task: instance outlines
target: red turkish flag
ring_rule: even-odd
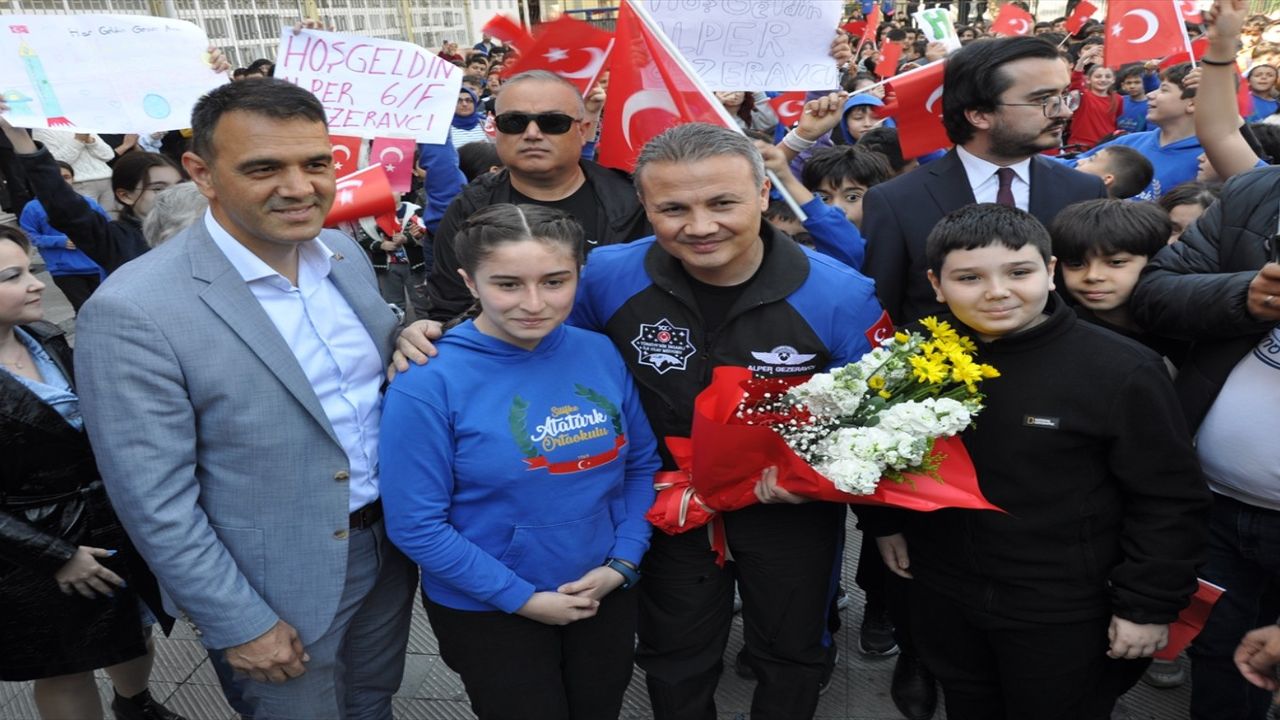
[[[325,225],[332,227],[344,222],[370,216],[377,216],[396,209],[397,203],[385,172],[380,164],[373,164],[365,168],[343,178],[337,182],[335,189],[335,200],[325,220]]]
[[[374,138],[370,153],[370,164],[378,163],[382,165],[392,190],[398,193],[408,192],[412,183],[412,169],[417,145],[413,139],[393,138]]]
[[[1177,0],[1178,8],[1183,20],[1188,23],[1199,25],[1203,23],[1202,11],[1200,4],[1197,0]]]
[[[1162,660],[1173,661],[1195,638],[1201,631],[1213,607],[1226,589],[1199,578],[1197,590],[1191,598],[1190,603],[1169,626],[1167,646],[1155,652],[1154,657]]]
[[[1073,35],[1077,33],[1092,16],[1096,12],[1098,8],[1087,0],[1082,0],[1076,7],[1071,15],[1066,21],[1065,26],[1068,32]]]
[[[874,42],[879,27],[882,21],[882,11],[880,5],[877,3],[867,18],[866,23],[859,42],[859,48],[867,42]]]
[[[358,165],[362,143],[362,138],[352,136],[330,135],[333,150],[335,178],[341,178],[354,172],[358,169]]]
[[[1006,2],[1000,9],[998,14],[990,29],[993,34],[1008,36],[1023,36],[1031,34],[1036,19],[1028,12],[1010,2]]]
[[[783,127],[789,128],[799,121],[802,115],[805,102],[806,93],[802,91],[798,91],[781,94],[773,98],[769,102]]]
[[[1209,41],[1208,36],[1203,36],[1191,42],[1191,52],[1184,51],[1176,53],[1165,58],[1159,63],[1159,70],[1161,71],[1178,64],[1189,62],[1193,59],[1197,61],[1203,58],[1208,49]]]
[[[849,34],[850,38],[861,37],[868,23],[866,20],[854,20],[839,27]]]
[[[1174,0],[1129,0],[1123,3],[1113,2],[1108,5],[1104,51],[1107,64],[1112,67],[1159,58],[1187,49],[1181,15]]]
[[[605,63],[614,46],[614,39],[612,34],[566,15],[562,15],[556,21],[540,25],[535,31],[533,43],[527,50],[523,49],[519,61],[506,72],[512,75],[529,70],[539,69],[550,71],[574,84],[583,96],[587,94],[605,67]]]
[[[611,101],[605,104],[598,154],[600,164],[629,171],[634,168],[635,160],[645,143],[675,125],[693,122],[705,122],[728,127],[722,108],[716,99],[703,92],[672,57],[660,40],[661,29],[650,25],[633,9],[630,0],[621,0],[616,27],[616,45],[609,64]]]
[[[1253,113],[1253,96],[1250,90],[1247,78],[1241,74],[1239,79],[1236,98],[1238,111],[1241,117],[1247,117]]]
[[[881,58],[874,67],[875,74],[881,78],[886,78],[891,77],[897,74],[898,66],[900,60],[903,53],[903,49],[901,44],[897,42],[886,42],[881,53]]]
[[[889,82],[896,94],[897,109],[896,116],[902,153],[905,158],[915,158],[941,148],[949,147],[951,143],[941,122],[943,83],[945,63],[940,61],[899,75]]]
[[[504,44],[511,44],[521,50],[533,45],[533,39],[521,24],[507,16],[498,14],[493,16],[482,28],[482,33],[502,40]]]

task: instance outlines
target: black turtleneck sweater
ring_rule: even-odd
[[[1141,344],[1081,320],[1056,296],[1051,294],[1045,321],[1030,329],[978,345],[978,359],[999,369],[1001,376],[982,383],[987,405],[963,438],[977,470],[980,486],[987,499],[1006,511],[860,512],[865,530],[879,536],[905,531],[914,579],[970,607],[1015,620],[1066,624],[1113,614],[1138,623],[1171,623],[1196,588],[1196,568],[1205,560],[1207,491],[1168,373],[1161,358]],[[952,316],[942,316],[961,332],[970,332]]]

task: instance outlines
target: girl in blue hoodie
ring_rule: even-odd
[[[643,516],[654,500],[653,475],[659,468],[655,441],[622,358],[606,336],[566,326],[584,256],[583,230],[569,214],[539,206],[498,204],[471,215],[454,238],[465,282],[478,301],[479,315],[453,328],[438,342],[439,356],[398,376],[387,391],[381,425],[380,476],[389,538],[421,567],[426,609],[446,664],[460,675],[479,720],[597,720],[617,717],[632,672],[638,569],[649,540],[650,526]]]

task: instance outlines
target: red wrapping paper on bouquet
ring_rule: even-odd
[[[777,432],[765,425],[746,425],[736,415],[752,373],[743,367],[716,367],[711,384],[695,399],[690,455],[679,459],[681,472],[660,473],[659,495],[648,517],[659,529],[670,534],[683,532],[711,520],[712,514],[704,510],[733,511],[759,502],[753,489],[765,467],[778,467],[778,486],[793,493],[820,500],[852,504],[887,506],[918,511],[931,511],[946,508],[1001,510],[982,496],[971,459],[958,437],[940,438],[934,444],[934,455],[942,455],[938,471],[941,482],[928,475],[906,475],[910,482],[881,481],[872,495],[855,495],[842,492],[797,455]],[[668,438],[668,445],[674,449],[678,438]],[[788,384],[798,384],[808,379],[801,376]]]

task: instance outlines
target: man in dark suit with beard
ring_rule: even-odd
[[[955,147],[939,160],[870,190],[864,200],[863,235],[869,240],[864,272],[876,280],[879,299],[894,321],[901,324],[941,310],[925,275],[924,248],[926,237],[940,217],[973,202],[999,202],[1027,211],[1047,225],[1064,206],[1084,200],[1107,197],[1105,187],[1098,179],[1067,168],[1038,153],[1060,146],[1063,129],[1079,102],[1078,94],[1068,92],[1070,70],[1053,45],[1032,36],[975,41],[953,55],[946,66],[942,99],[944,127]]]

